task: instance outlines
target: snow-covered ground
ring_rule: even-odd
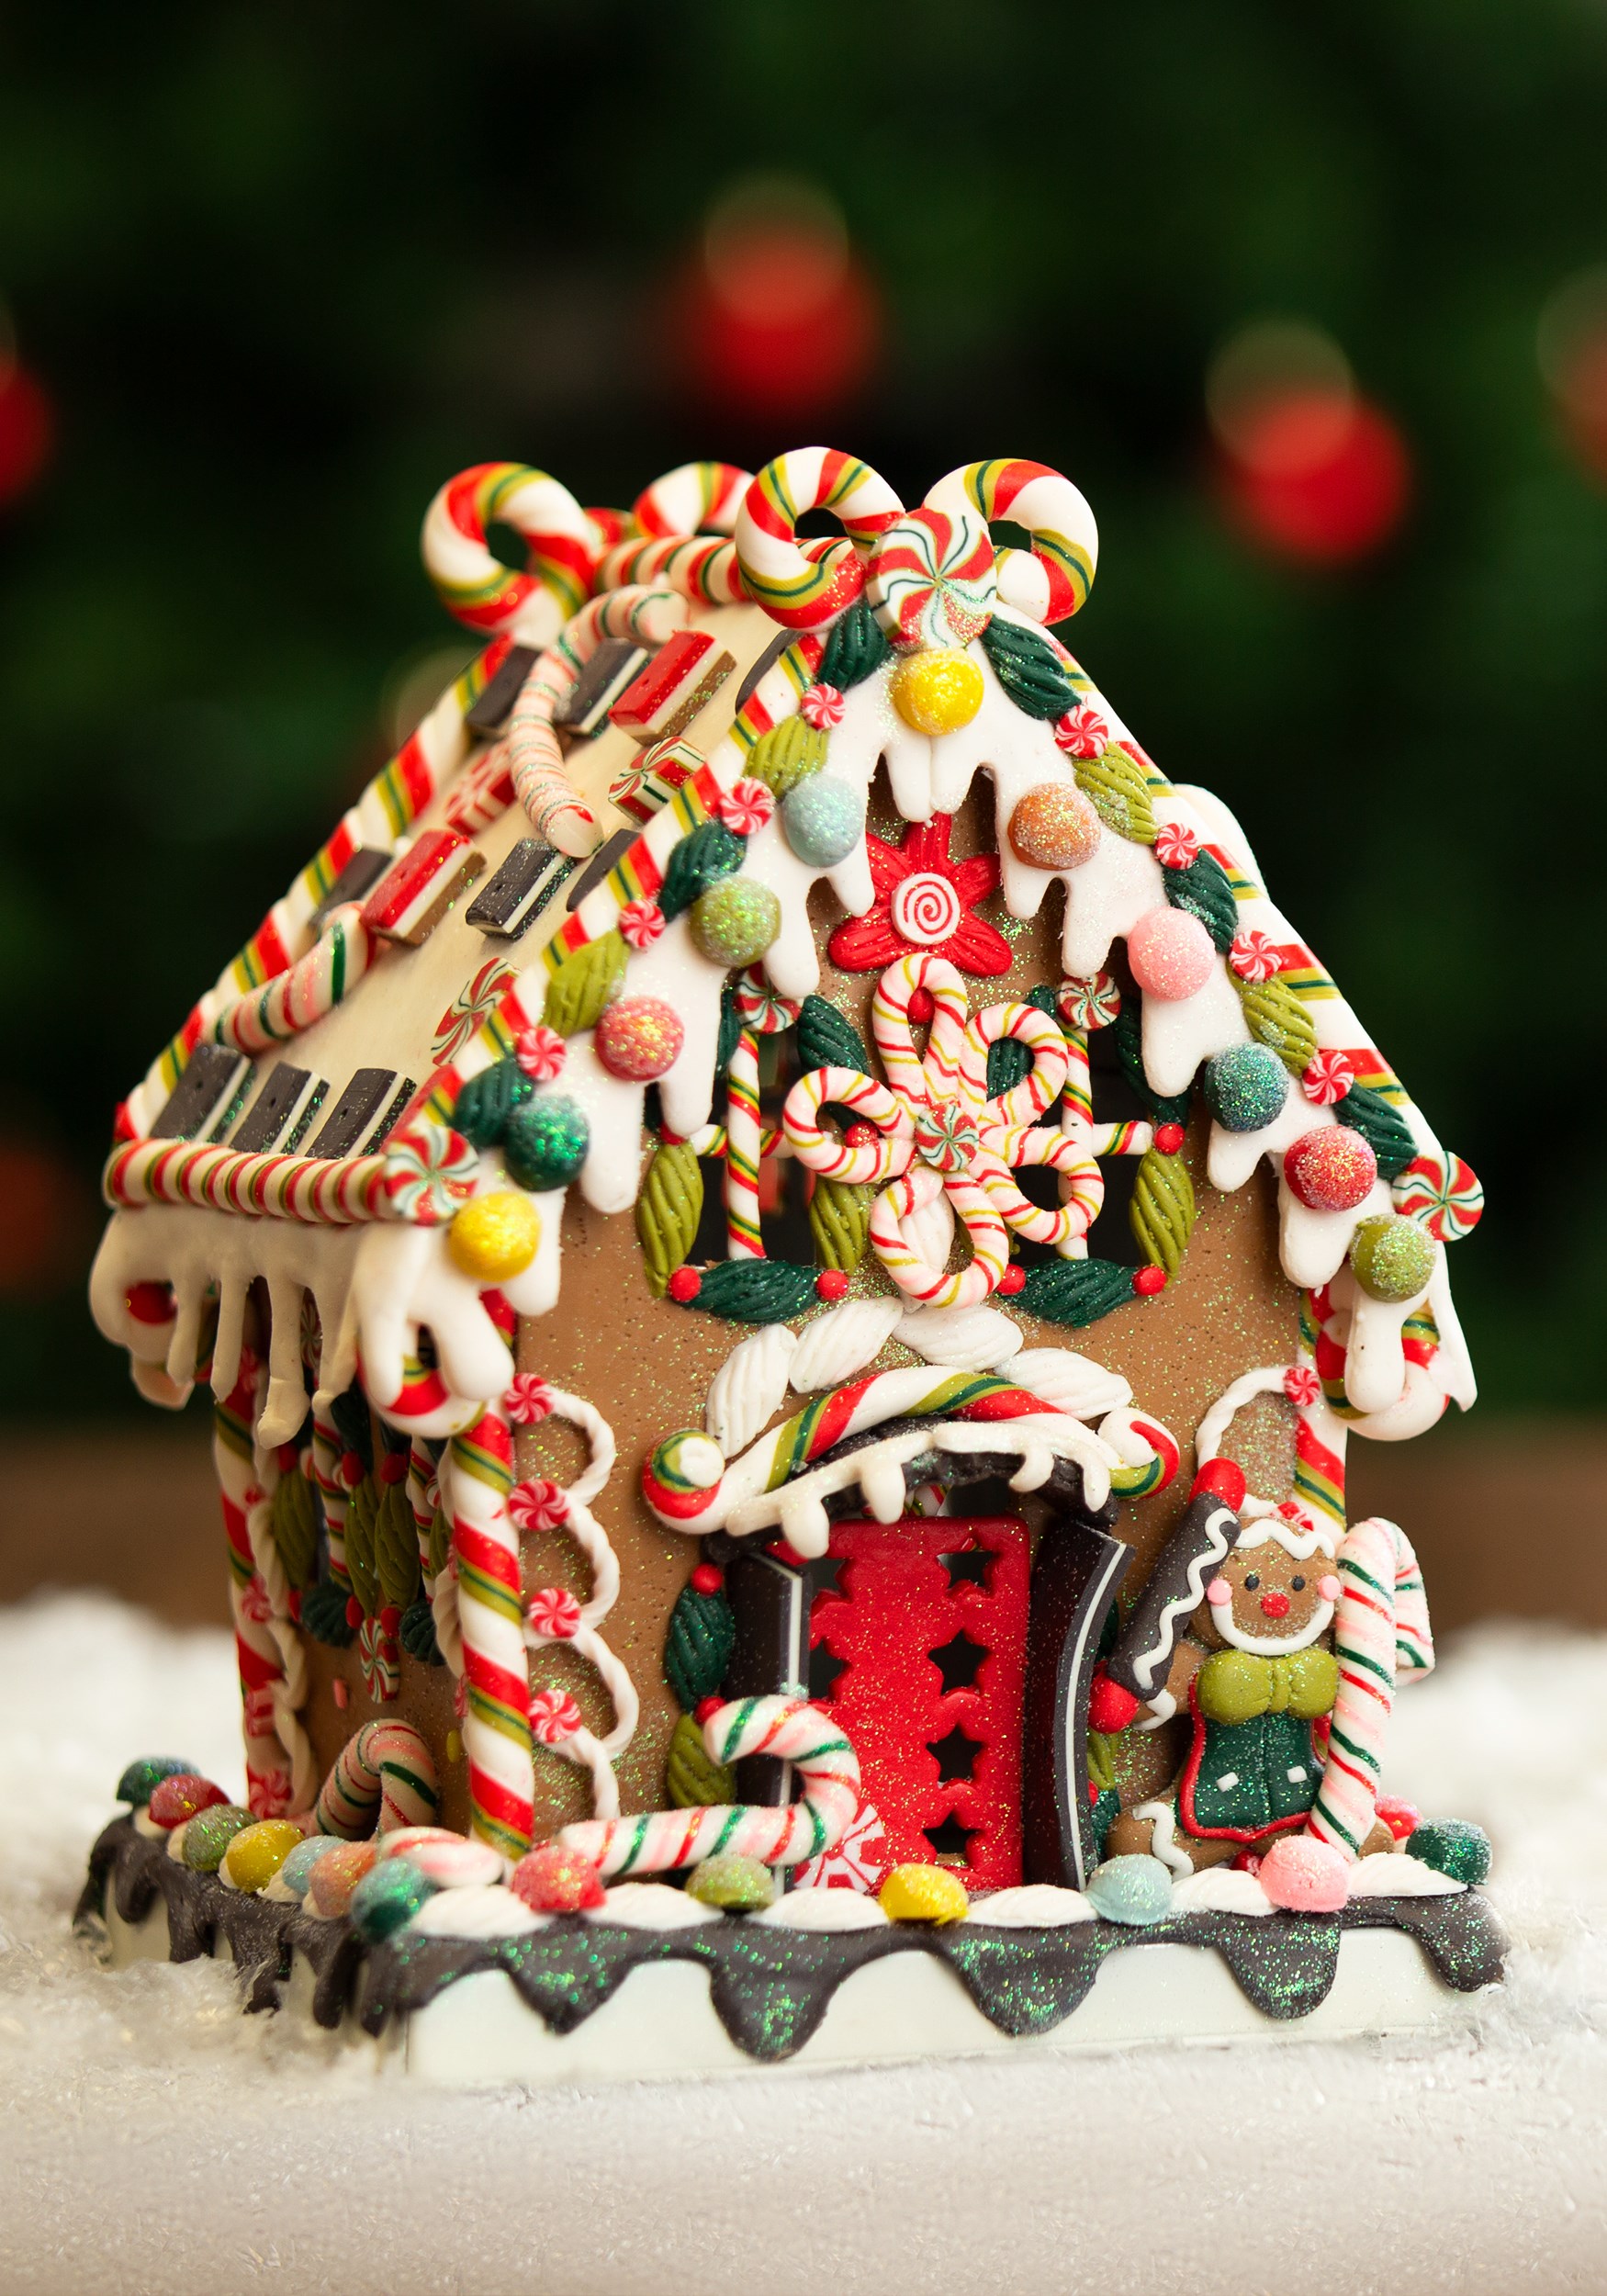
[[[1607,1639],[1493,1626],[1466,1639],[1401,1704],[1390,1782],[1430,1811],[1479,1819],[1497,1840],[1497,1899],[1516,1941],[1509,1982],[1429,2040],[1018,2060],[578,2092],[435,2094],[376,2076],[371,2056],[286,2019],[240,2017],[229,1972],[212,1964],[105,1973],[70,1932],[68,1913],[120,1766],[136,1752],[178,1751],[237,1789],[230,1646],[222,1634],[177,1635],[106,1599],[44,1598],[0,1615],[0,2282],[5,2296],[277,2288],[378,2296],[489,2289],[550,2296],[914,2296],[985,2282],[991,2296],[1140,2289],[1148,2296],[1399,2296],[1429,2288],[1500,2296],[1607,2285]]]

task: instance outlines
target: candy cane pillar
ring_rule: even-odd
[[[464,1729],[475,1835],[514,1860],[530,1846],[534,1822],[534,1775],[529,1713],[530,1685],[523,1634],[523,1603],[519,1540],[506,1504],[513,1482],[511,1433],[505,1408],[498,1402],[451,1441],[447,1464],[447,1502],[452,1521],[466,1703]]]
[[[311,1748],[295,1713],[305,1689],[299,1638],[288,1617],[287,1590],[269,1528],[273,1485],[278,1480],[275,1455],[255,1450],[253,1435],[264,1373],[246,1351],[234,1390],[215,1404],[213,1446],[230,1562],[230,1593],[242,1694],[249,1806],[258,1818],[276,1817],[309,1799],[312,1784]]]

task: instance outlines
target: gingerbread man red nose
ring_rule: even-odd
[[[1290,1606],[1288,1595],[1283,1592],[1272,1591],[1263,1595],[1260,1600],[1260,1607],[1264,1615],[1273,1619],[1282,1618],[1288,1613]]]

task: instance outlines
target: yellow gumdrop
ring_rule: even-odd
[[[879,1905],[891,1920],[924,1920],[944,1925],[964,1919],[970,1907],[967,1888],[955,1874],[936,1864],[911,1863],[896,1866],[888,1874],[878,1895]]]
[[[498,1283],[525,1271],[535,1256],[541,1234],[540,1216],[528,1197],[509,1191],[475,1199],[462,1208],[452,1220],[447,1244],[453,1261],[461,1271],[483,1283]]]
[[[985,692],[981,669],[966,655],[951,649],[923,649],[901,661],[891,680],[891,694],[899,715],[910,727],[929,736],[943,735],[970,724],[978,713]]]
[[[264,1820],[245,1828],[231,1839],[223,1855],[222,1867],[227,1880],[240,1891],[255,1894],[272,1881],[290,1854],[305,1840],[301,1829],[287,1819]]]
[[[448,1732],[445,1743],[445,1750],[448,1761],[455,1765],[462,1760],[464,1749],[460,1732],[455,1728]]]

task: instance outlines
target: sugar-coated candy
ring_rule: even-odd
[[[1309,1209],[1332,1211],[1352,1210],[1364,1202],[1377,1179],[1377,1157],[1371,1145],[1360,1132],[1341,1124],[1317,1128],[1299,1136],[1284,1154],[1284,1179],[1298,1200]]]
[[[563,1095],[543,1093],[534,1097],[509,1118],[504,1135],[504,1155],[509,1175],[523,1187],[538,1192],[563,1187],[581,1169],[590,1142],[589,1120],[581,1106]]]
[[[323,1918],[337,1918],[346,1913],[355,1885],[376,1863],[376,1846],[372,1840],[342,1841],[314,1865],[306,1896],[312,1910]]]
[[[1099,816],[1084,793],[1072,782],[1045,782],[1029,788],[1017,802],[1008,818],[1007,836],[1012,849],[1021,861],[1047,871],[1080,867],[1096,852],[1103,834]]]
[[[1476,1887],[1488,1879],[1491,1859],[1491,1844],[1483,1829],[1467,1821],[1442,1820],[1418,1825],[1405,1844],[1408,1853],[1450,1878]]]
[[[455,1266],[484,1284],[498,1284],[524,1271],[535,1257],[541,1236],[540,1214],[528,1196],[509,1189],[472,1199],[455,1213],[448,1232],[447,1248]]]
[[[263,1889],[282,1869],[291,1853],[304,1842],[300,1827],[287,1819],[271,1819],[250,1824],[235,1833],[224,1850],[221,1864],[225,1878],[239,1890],[252,1895]]]
[[[983,703],[985,689],[981,669],[966,655],[950,648],[926,648],[905,658],[893,671],[890,685],[891,697],[901,718],[915,730],[935,737],[953,731],[972,723]]]
[[[351,1890],[347,1909],[354,1929],[370,1942],[377,1942],[402,1928],[436,1892],[436,1885],[409,1857],[403,1857],[371,1865]]]
[[[340,1837],[316,1834],[304,1840],[290,1851],[280,1869],[280,1877],[285,1887],[297,1896],[306,1898],[314,1869],[323,1858],[343,1845]]]
[[[903,1921],[923,1920],[943,1925],[965,1919],[970,1902],[966,1885],[954,1872],[938,1865],[915,1863],[897,1865],[886,1875],[878,1893],[878,1904],[890,1919]]]
[[[720,1852],[707,1858],[692,1869],[686,1884],[686,1893],[697,1902],[733,1913],[762,1910],[775,1902],[776,1884],[770,1869],[757,1858],[740,1853]]]
[[[193,1764],[179,1757],[148,1757],[133,1761],[124,1770],[117,1784],[115,1799],[136,1808],[146,1806],[155,1788],[163,1780],[173,1777],[197,1775]]]
[[[726,967],[755,962],[772,945],[781,929],[781,905],[774,891],[756,880],[738,874],[725,878],[706,891],[694,903],[691,913],[692,935],[703,955]]]
[[[1257,1876],[1264,1892],[1273,1905],[1290,1912],[1324,1913],[1337,1910],[1344,1905],[1348,1895],[1349,1863],[1337,1850],[1309,1835],[1288,1833],[1275,1839],[1261,1860]]]
[[[783,831],[792,853],[807,866],[821,869],[832,868],[855,850],[864,830],[865,793],[837,775],[825,771],[799,783],[782,803],[781,815]]]
[[[580,1852],[555,1840],[534,1848],[516,1863],[509,1883],[512,1891],[532,1911],[561,1913],[601,1908],[606,1901],[606,1892],[595,1863]]]
[[[197,1773],[187,1772],[172,1773],[152,1787],[147,1810],[153,1825],[169,1829],[185,1823],[199,1811],[226,1803],[227,1797],[219,1788]]]
[[[1371,1298],[1396,1304],[1409,1300],[1425,1289],[1433,1274],[1436,1247],[1433,1238],[1415,1220],[1393,1214],[1366,1219],[1358,1224],[1350,1250],[1350,1263],[1358,1284]]]
[[[1166,1919],[1171,1909],[1173,1885],[1170,1872],[1162,1860],[1143,1854],[1126,1854],[1108,1859],[1096,1868],[1086,1883],[1085,1893],[1102,1918],[1128,1926],[1145,1927]]]
[[[664,1075],[679,1057],[684,1039],[684,1026],[673,1007],[658,997],[643,996],[620,998],[603,1009],[595,1027],[594,1051],[602,1066],[613,1076],[633,1081],[650,1081]]]
[[[207,1806],[185,1823],[183,1846],[184,1863],[194,1871],[208,1873],[216,1872],[230,1841],[254,1822],[250,1809],[223,1802]]]
[[[1205,1065],[1202,1081],[1206,1101],[1214,1120],[1229,1132],[1242,1133],[1259,1130],[1274,1121],[1286,1104],[1290,1087],[1288,1073],[1274,1052],[1260,1044],[1245,1044],[1229,1049],[1213,1056]]]
[[[1129,962],[1136,983],[1144,993],[1163,1001],[1183,1001],[1194,996],[1206,983],[1218,961],[1216,947],[1203,924],[1191,912],[1160,906],[1139,918],[1129,929],[1127,944]]]

